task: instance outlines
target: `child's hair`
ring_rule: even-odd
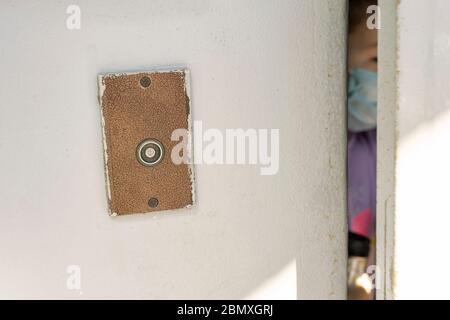
[[[378,5],[378,0],[349,0],[349,32],[351,32],[362,23],[363,23],[366,18],[368,17],[367,14],[367,8],[372,5]]]

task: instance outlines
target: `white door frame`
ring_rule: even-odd
[[[395,154],[397,138],[396,121],[397,113],[397,47],[397,14],[398,2],[390,0],[380,0],[381,27],[379,31],[379,90],[378,105],[377,182],[377,263],[378,268],[377,289],[377,299],[393,299],[394,254],[395,194]]]

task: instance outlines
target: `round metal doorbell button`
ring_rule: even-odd
[[[164,156],[164,148],[161,142],[155,139],[146,139],[139,144],[136,151],[136,155],[137,159],[142,165],[150,167],[159,164],[162,160]]]

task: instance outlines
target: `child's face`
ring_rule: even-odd
[[[348,45],[348,66],[349,70],[355,68],[360,68],[369,70],[377,73],[377,60],[378,34],[377,29],[371,30],[367,27],[365,23],[362,23],[357,27],[349,34]]]

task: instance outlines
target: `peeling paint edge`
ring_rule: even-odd
[[[188,107],[189,111],[188,118],[188,142],[187,146],[188,152],[188,158],[190,162],[188,167],[191,183],[191,192],[192,204],[185,207],[185,208],[189,208],[195,205],[196,203],[195,177],[194,171],[193,150],[193,138],[192,119],[191,96],[190,73],[190,69],[184,69],[183,71],[185,76],[184,81],[184,89],[187,99]]]
[[[189,70],[185,68],[167,68],[163,69],[145,70],[140,71],[126,72],[118,72],[102,73],[97,76],[102,78],[114,77],[127,76],[131,75],[148,74],[169,73],[181,73],[186,74],[186,72],[189,73]]]
[[[109,216],[117,216],[118,214],[112,211],[111,206],[112,197],[111,196],[111,188],[109,175],[108,162],[106,135],[105,123],[103,111],[103,95],[105,90],[104,77],[103,75],[98,75],[98,98],[100,107],[101,119],[102,133],[102,137],[104,164],[105,183],[106,187]]]

